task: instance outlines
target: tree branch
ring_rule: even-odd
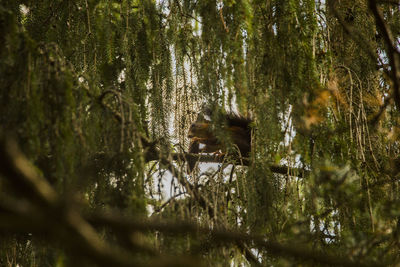
[[[220,163],[224,162],[224,158],[208,154],[179,153],[172,153],[171,158],[176,161],[187,161],[191,160],[199,162]],[[300,178],[304,178],[310,175],[310,171],[299,168],[295,168],[273,164],[271,164],[270,167],[271,172],[278,174],[287,175],[296,177]],[[249,158],[236,158],[231,162],[237,165],[244,164],[242,165],[247,166],[251,163]],[[145,158],[148,161],[159,160],[159,156],[157,152],[156,154],[154,149],[153,151],[149,151]]]
[[[376,22],[377,27],[381,33],[385,42],[387,49],[387,55],[389,59],[389,63],[391,67],[390,73],[390,77],[392,81],[393,85],[393,92],[395,103],[400,110],[400,59],[399,57],[400,53],[395,45],[395,41],[391,32],[388,26],[385,22],[383,16],[382,11],[378,8],[376,0],[368,0],[369,7],[373,14]]]
[[[22,231],[29,232],[27,229],[38,232],[50,233],[51,237],[55,240],[61,238],[65,246],[75,253],[88,257],[101,266],[131,266],[138,263],[127,253],[109,246],[100,238],[96,232],[81,216],[74,207],[69,206],[62,202],[55,191],[45,179],[37,174],[37,172],[33,166],[19,150],[15,142],[10,139],[0,141],[0,173],[10,184],[16,191],[28,196],[38,206],[30,206],[29,202],[19,208],[15,205],[7,210],[6,206],[0,207],[1,215],[1,227],[13,229],[19,225]],[[21,223],[15,225],[9,223],[17,221]],[[27,224],[25,229],[23,223]],[[40,212],[31,212],[36,210]]]
[[[195,235],[202,234],[209,235],[215,241],[222,243],[236,243],[247,244],[260,249],[265,249],[273,255],[287,257],[329,265],[342,266],[380,266],[375,263],[370,263],[366,264],[323,252],[304,248],[298,245],[286,245],[273,241],[268,241],[264,236],[247,234],[232,230],[217,228],[202,227],[194,223],[186,222],[172,222],[152,220],[139,220],[131,218],[122,217],[115,214],[93,214],[87,218],[93,225],[100,226],[108,226],[128,231],[158,231],[170,234],[188,234]]]
[[[119,266],[148,265],[137,261],[129,254],[122,250],[109,247],[96,233],[92,226],[107,226],[128,234],[137,231],[143,232],[150,231],[158,231],[170,234],[189,234],[194,235],[201,234],[210,236],[216,246],[220,244],[236,244],[240,247],[245,248],[245,254],[250,261],[257,261],[247,246],[263,249],[276,256],[288,257],[323,264],[341,266],[378,266],[373,263],[365,264],[318,251],[307,249],[300,246],[286,245],[273,241],[266,240],[264,236],[253,235],[223,228],[216,228],[202,227],[196,224],[184,222],[173,222],[157,221],[145,219],[140,221],[136,219],[123,217],[118,214],[91,214],[86,221],[71,203],[63,203],[45,179],[37,174],[33,167],[17,148],[16,144],[8,140],[0,144],[0,173],[18,191],[21,184],[25,187],[46,205],[35,205],[34,202],[18,200],[14,201],[3,197],[0,202],[0,229],[24,232],[32,232],[38,234],[49,233],[55,241],[61,237],[64,245],[77,254],[85,255],[101,266]],[[161,159],[178,178],[181,184],[195,195],[199,201],[205,200],[197,190],[183,178],[170,162],[165,159]],[[159,257],[150,264],[152,266],[161,265],[165,266],[166,262],[184,265],[186,264],[197,265],[192,259],[188,258],[174,259]],[[204,205],[209,206],[208,202],[204,201]],[[249,257],[248,252],[253,257]]]

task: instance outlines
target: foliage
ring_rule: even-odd
[[[399,180],[400,32],[400,9],[397,1],[384,1],[378,6],[374,0],[286,1],[232,0],[220,1],[128,0],[116,1],[90,0],[68,1],[64,0],[48,1],[15,0],[0,2],[0,134],[4,140],[15,139],[22,152],[33,165],[38,180],[45,178],[57,196],[53,202],[38,202],[15,183],[8,169],[7,148],[1,158],[0,207],[0,265],[43,266],[103,263],[151,265],[200,264],[216,266],[314,264],[338,265],[399,264]],[[217,137],[226,138],[218,112],[235,112],[252,118],[252,151],[248,166],[242,166],[231,154],[215,165],[202,163],[200,170],[187,174],[184,158],[188,147],[187,130],[205,104],[216,112],[211,118]],[[78,237],[80,228],[63,217],[72,207],[77,210],[77,216],[105,245],[97,250],[74,247],[66,232],[70,231]],[[20,220],[33,213],[32,226],[12,223],[15,213]],[[120,262],[107,253],[107,245],[121,249]],[[18,213],[19,199],[34,209],[27,213]],[[39,226],[43,219],[48,223],[48,234]],[[121,220],[111,219],[104,214],[117,214]]]

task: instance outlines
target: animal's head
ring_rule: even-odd
[[[195,138],[193,137],[202,138],[206,138],[210,137],[211,134],[210,129],[210,123],[208,122],[194,122],[189,129],[188,136],[190,138]]]

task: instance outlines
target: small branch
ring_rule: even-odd
[[[186,194],[186,192],[181,192],[171,197],[166,201],[159,207],[155,209],[153,214],[158,213],[162,210],[168,205],[172,202],[178,197],[182,195]]]
[[[107,94],[115,94],[112,90],[108,90],[104,92],[98,97],[97,97],[91,93],[91,92],[87,86],[83,85],[82,86],[82,87],[85,91],[86,94],[96,102],[104,108],[110,111],[116,120],[121,123],[122,121],[122,119],[121,114],[120,114],[116,111],[109,105],[105,103],[104,102],[103,100]]]
[[[208,211],[208,212],[211,218],[214,213],[214,209],[213,208],[209,203],[208,199],[207,199],[201,194],[199,190],[186,179],[186,175],[176,168],[167,158],[162,155],[159,155],[159,159],[161,164],[165,166],[172,174],[172,175],[176,177],[178,181],[185,189],[198,203],[201,207]]]
[[[229,33],[229,30],[223,17],[223,7],[221,7],[219,11],[221,22],[222,20],[223,27],[226,32]]]

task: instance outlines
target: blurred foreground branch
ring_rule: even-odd
[[[36,170],[18,149],[16,143],[10,140],[0,142],[0,174],[16,191],[23,189],[20,193],[26,193],[25,200],[16,200],[11,197],[3,196],[0,202],[0,229],[13,232],[32,233],[38,235],[48,234],[50,239],[54,241],[61,240],[65,247],[76,254],[88,258],[100,266],[183,266],[187,265],[198,266],[199,264],[194,257],[189,258],[181,257],[173,259],[161,256],[147,262],[143,262],[138,260],[124,249],[112,247],[102,240],[93,226],[109,227],[119,231],[123,231],[128,234],[134,232],[159,232],[171,234],[189,234],[194,236],[203,235],[211,236],[214,246],[230,244],[246,245],[260,249],[264,249],[272,255],[288,257],[322,264],[342,266],[376,266],[372,264],[364,264],[340,257],[305,248],[301,246],[285,245],[272,241],[267,241],[264,236],[253,235],[232,230],[218,228],[202,227],[194,223],[157,221],[147,219],[139,220],[132,218],[127,218],[117,214],[91,214],[85,220],[73,202],[62,201],[54,190],[46,180],[38,174]],[[191,186],[187,185],[187,188],[193,190]]]
[[[127,231],[157,231],[170,234],[182,235],[185,234],[197,235],[202,234],[210,236],[213,241],[217,244],[230,243],[235,243],[250,244],[254,247],[260,249],[265,249],[273,255],[289,257],[323,264],[339,266],[379,266],[375,264],[364,264],[318,251],[307,249],[301,246],[289,245],[267,240],[262,236],[243,233],[233,230],[217,228],[202,227],[194,223],[186,222],[174,222],[150,220],[136,220],[132,218],[121,217],[116,214],[95,214],[88,217],[89,222],[97,226],[109,226],[114,228],[123,229]]]

